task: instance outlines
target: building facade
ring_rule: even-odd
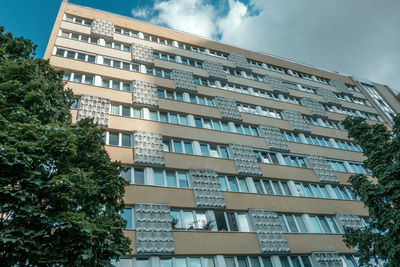
[[[384,112],[398,113],[400,104],[393,98],[385,102],[392,111],[381,110],[379,99],[370,93],[365,85],[353,78],[208,40],[102,11],[70,4],[64,1],[61,5],[45,55],[53,67],[65,70],[64,79],[73,91],[76,100],[71,110],[74,122],[89,117],[105,129],[106,149],[113,160],[121,161],[129,170],[120,174],[129,182],[124,197],[126,208],[123,215],[127,222],[125,234],[131,239],[132,254],[113,262],[116,266],[166,266],[239,267],[356,266],[356,251],[342,243],[343,227],[360,227],[368,222],[368,211],[352,192],[348,179],[354,173],[367,173],[362,164],[364,158],[360,147],[348,137],[340,122],[348,115],[366,118],[368,123],[382,123],[391,128],[391,117]],[[381,85],[367,84],[378,92]]]

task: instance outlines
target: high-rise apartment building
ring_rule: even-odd
[[[62,2],[45,55],[53,67],[65,70],[64,80],[73,91],[76,99],[71,111],[74,121],[90,117],[105,129],[106,149],[113,160],[121,161],[130,170],[121,174],[130,184],[126,188],[124,217],[127,221],[126,234],[131,240],[132,254],[113,264],[117,266],[182,267],[263,267],[356,266],[356,251],[342,243],[343,227],[360,227],[368,222],[368,211],[354,195],[347,179],[354,173],[367,173],[362,163],[364,159],[360,147],[348,137],[340,122],[347,116],[365,117],[370,124],[382,123],[391,128],[391,115],[400,111],[399,101],[390,95],[386,87],[350,77],[212,41],[106,12]]]

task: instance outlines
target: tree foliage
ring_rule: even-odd
[[[119,163],[111,162],[103,146],[102,132],[89,120],[83,120],[72,126],[69,108],[72,102],[72,92],[64,89],[61,71],[52,69],[47,61],[32,57],[36,48],[31,41],[23,38],[14,38],[11,33],[4,33],[4,28],[0,27],[0,261],[2,266],[22,265],[27,266],[104,266],[110,265],[110,258],[117,258],[129,251],[129,240],[122,234],[125,222],[119,214],[124,206],[122,199],[125,182],[119,175],[121,167]]]
[[[363,119],[357,118],[348,118],[342,122],[344,126],[348,131],[349,136],[355,139],[362,148],[367,159],[364,161],[364,165],[371,171],[375,181],[371,181],[364,175],[356,175],[351,177],[350,180],[355,192],[365,204],[369,210],[371,220],[368,227],[358,230],[352,230],[346,229],[345,240],[347,244],[358,248],[361,255],[361,261],[366,262],[370,259],[381,259],[386,261],[388,266],[399,266],[400,262],[400,117],[395,117],[393,130],[390,133],[383,124],[368,125]]]

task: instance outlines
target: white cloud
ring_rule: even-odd
[[[152,11],[147,8],[133,8],[131,11],[132,16],[136,18],[145,19],[149,17],[151,13],[151,12]]]
[[[383,3],[373,0],[339,0],[331,1],[309,0],[296,1],[288,0],[250,0],[250,4],[246,5],[239,0],[225,0],[215,1],[213,6],[206,0],[167,0],[155,2],[152,8],[155,15],[149,21],[153,23],[233,44],[247,49],[259,51],[311,64],[315,66],[362,77],[400,89],[400,50],[397,46],[400,42],[400,33],[397,29],[400,24],[400,17],[397,13],[400,8],[400,0],[388,0]],[[143,11],[138,11],[134,14],[150,14]],[[258,14],[251,14],[254,9],[260,10]]]
[[[210,38],[215,36],[217,32],[214,21],[216,14],[214,6],[208,4],[203,0],[168,0],[170,1],[155,2],[153,9],[158,12],[158,16],[151,19],[151,22],[158,24],[163,24],[169,27],[191,33]]]

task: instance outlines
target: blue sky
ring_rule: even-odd
[[[337,0],[331,1],[309,0],[296,1],[290,0],[124,0],[70,0],[70,2],[103,10],[213,39],[252,50],[263,52],[346,74],[352,75],[388,85],[395,89],[400,89],[400,32],[397,28],[400,24],[400,1],[394,0],[377,1],[373,0]],[[61,0],[22,0],[16,1],[4,0],[0,12],[0,24],[17,36],[23,36],[32,40],[38,45],[37,52],[38,58],[43,55]]]

